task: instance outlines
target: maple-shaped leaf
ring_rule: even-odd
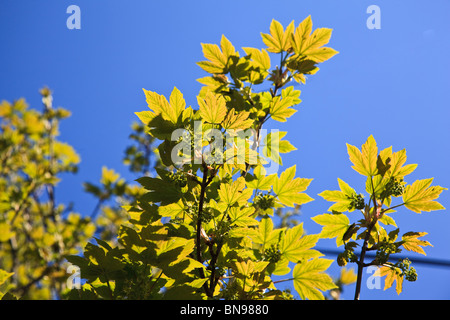
[[[294,287],[302,299],[317,300],[324,300],[324,297],[321,291],[325,291],[333,289],[338,287],[333,282],[332,278],[324,272],[331,264],[333,260],[317,258],[312,260],[303,262],[295,266],[293,272],[293,277]]]
[[[279,228],[274,230],[273,220],[267,216],[260,220],[258,227],[258,231],[252,238],[253,242],[262,245],[263,250],[273,244],[277,244],[281,238],[281,234],[285,229]]]
[[[142,196],[142,200],[155,203],[161,202],[161,205],[165,205],[170,204],[176,202],[181,198],[182,194],[179,188],[178,189],[174,183],[158,178],[154,178],[145,176],[135,180],[142,185],[145,189],[150,191]]]
[[[253,189],[245,189],[245,177],[240,177],[235,181],[230,184],[222,183],[220,186],[218,193],[221,202],[225,204],[230,207],[237,203],[242,203],[246,201],[251,197]]]
[[[401,274],[401,272],[394,267],[384,266],[383,266],[376,271],[374,275],[377,276],[381,277],[386,276],[384,290],[389,289],[393,284],[395,280],[396,282],[396,291],[398,295],[402,292],[402,287],[404,278]]]
[[[255,66],[265,71],[266,70],[270,69],[271,61],[270,62],[270,57],[266,50],[264,49],[260,50],[255,48],[245,47],[242,48],[246,54],[250,56],[251,60],[254,62]]]
[[[332,29],[326,28],[319,28],[312,32],[312,21],[310,15],[307,18],[303,20],[291,35],[290,41],[293,49],[296,55],[293,58],[293,60],[298,60],[298,58],[311,60],[317,63],[323,62],[329,59],[339,52],[329,47],[322,47],[329,42],[332,33]]]
[[[302,101],[299,99],[300,91],[294,90],[292,86],[286,88],[282,90],[282,95],[273,97],[268,93],[263,95],[261,101],[264,107],[268,107],[271,118],[277,121],[282,122],[286,122],[287,118],[291,117],[297,110],[291,108]]]
[[[339,248],[343,243],[343,237],[345,233],[349,230],[350,225],[350,221],[345,214],[324,214],[313,217],[312,220],[323,226],[320,234],[320,238],[336,238],[336,244]]]
[[[285,31],[281,23],[273,19],[270,26],[270,34],[262,33],[261,34],[263,41],[267,46],[267,51],[274,53],[279,53],[284,51],[288,51],[291,47],[290,39],[291,35],[294,30],[294,20],[287,26]]]
[[[253,207],[243,208],[243,209],[236,207],[231,207],[228,211],[228,213],[230,225],[244,226],[249,226],[258,225],[258,221],[252,217],[251,216],[254,212],[255,209]]]
[[[217,95],[211,92],[208,92],[204,99],[197,97],[197,100],[200,107],[199,110],[201,118],[206,122],[212,124],[220,124],[224,120],[227,113],[226,102],[222,95]]]
[[[438,198],[442,191],[448,189],[438,186],[430,186],[434,178],[428,178],[430,179],[418,180],[410,185],[407,185],[404,192],[402,196],[404,204],[407,208],[417,213],[421,213],[422,211],[426,211],[441,210],[445,209],[441,204],[433,200]]]
[[[166,217],[170,217],[174,219],[180,216],[184,213],[185,208],[182,200],[180,199],[179,201],[163,206],[159,206],[158,208],[158,212],[161,216]]]
[[[245,111],[236,112],[234,108],[233,108],[231,109],[230,109],[222,122],[222,127],[227,130],[239,130],[237,129],[243,130],[247,129],[251,127],[254,121],[253,119],[248,119],[248,118],[250,114],[249,112]]]
[[[334,211],[343,212],[348,211],[350,212],[354,210],[354,207],[351,206],[353,196],[357,194],[354,189],[350,187],[347,183],[342,180],[338,178],[338,183],[341,190],[326,190],[318,195],[328,201],[333,202],[337,202],[329,207],[328,211]]]
[[[202,61],[197,63],[202,69],[209,73],[216,74],[223,74],[227,73],[228,61],[230,57],[236,54],[234,46],[231,43],[223,34],[222,36],[220,46],[213,44],[207,44],[203,43],[201,44],[204,56],[209,61]]]
[[[285,140],[280,140],[288,133],[286,132],[273,131],[266,135],[264,139],[263,155],[273,160],[276,164],[283,165],[280,153],[287,153],[291,151],[298,150],[290,142]]]
[[[306,43],[306,41],[309,37],[312,31],[313,24],[312,23],[311,16],[309,16],[303,20],[295,30],[295,32],[291,34],[291,44],[294,50],[297,54],[302,54],[300,53],[304,51],[303,48]]]
[[[387,153],[381,158],[386,158],[387,169],[383,176],[390,178],[402,178],[407,175],[413,172],[417,168],[417,164],[404,165],[407,159],[406,154],[406,150],[404,149],[387,155]],[[380,152],[380,158],[382,153]]]
[[[317,242],[320,236],[316,234],[308,235],[303,235],[303,223],[302,223],[292,228],[287,229],[284,236],[282,237],[280,245],[280,252],[283,258],[296,263],[300,261],[304,261],[309,259],[313,257],[317,257],[321,255],[317,250],[309,250],[314,247]]]
[[[405,233],[402,237],[402,242],[401,240],[402,245],[406,250],[411,251],[425,255],[427,255],[426,254],[422,247],[428,246],[432,246],[428,241],[417,239],[423,236],[427,235],[427,233],[425,232],[407,232],[409,233]]]
[[[367,141],[362,145],[361,152],[357,147],[347,144],[348,153],[350,158],[350,160],[353,164],[352,168],[359,173],[368,177],[375,176],[378,172],[377,162],[378,150],[376,142],[372,135],[367,139]]]
[[[313,179],[301,178],[295,178],[296,166],[294,165],[283,172],[280,176],[275,179],[274,183],[273,190],[279,201],[286,206],[292,207],[296,204],[300,205],[314,200],[304,192],[307,188]]]
[[[180,115],[181,115],[185,108],[186,104],[182,94],[175,86],[170,97],[170,104],[165,97],[154,92],[143,89],[146,96],[146,100],[149,108],[153,111],[155,115],[161,114],[163,119],[169,121],[174,124],[176,124]],[[148,123],[149,118],[153,117],[149,114],[138,114],[139,118],[143,117]]]
[[[250,188],[258,190],[265,190],[267,191],[271,189],[275,178],[276,178],[276,174],[272,174],[268,176],[266,176],[266,172],[265,168],[261,165],[257,165],[253,171],[253,174],[247,174],[245,178],[247,186]]]

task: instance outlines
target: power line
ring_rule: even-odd
[[[408,258],[412,263],[418,264],[422,264],[427,266],[436,267],[450,268],[450,260],[446,260],[433,258],[429,258],[415,257],[413,258],[395,254],[396,255],[391,255],[389,261],[395,262],[399,259],[404,259]],[[342,251],[336,249],[322,248],[316,248],[317,250],[325,254],[336,255],[340,254]],[[367,252],[366,257],[374,258],[376,255],[372,252]]]

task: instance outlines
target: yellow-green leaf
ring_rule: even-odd
[[[276,21],[277,20],[272,20],[270,27],[270,34],[261,33],[263,41],[267,46],[267,51],[275,53],[279,53],[283,51],[288,51],[291,47],[290,41],[291,35],[294,30],[294,20],[286,27],[286,30],[284,30],[280,22]]]
[[[330,276],[323,272],[330,266],[333,260],[317,258],[310,261],[306,261],[296,265],[293,271],[294,287],[302,299],[317,300],[323,300],[324,297],[321,291],[325,291],[337,288]]]
[[[312,52],[316,49],[328,43],[331,37],[332,31],[332,29],[326,28],[318,28],[307,38],[302,49],[303,49],[301,53],[307,55],[311,52]]]
[[[386,275],[384,291],[385,290],[391,287],[392,287],[394,281],[396,281],[396,291],[398,295],[402,292],[403,276],[401,276],[401,272],[392,267],[383,266],[376,271],[375,275],[382,277]]]
[[[200,115],[205,122],[213,124],[220,124],[225,118],[227,111],[225,99],[221,95],[217,95],[209,91],[204,99],[197,97],[198,103],[200,107],[199,109]]]
[[[278,243],[281,237],[281,233],[284,229],[279,228],[274,230],[273,227],[274,227],[273,222],[271,218],[266,216],[259,222],[258,231],[253,238],[253,242],[257,243],[262,245],[263,250],[269,246]]]
[[[283,132],[275,131],[268,133],[264,139],[263,155],[273,160],[278,164],[282,165],[282,161],[280,153],[287,153],[294,150],[298,150],[289,142],[285,140],[281,140],[288,132]]]
[[[230,184],[223,183],[221,184],[218,192],[220,199],[220,201],[231,207],[236,203],[242,203],[246,201],[251,197],[252,193],[252,189],[245,189],[245,181],[244,177],[240,177],[235,181]]]
[[[304,51],[302,49],[306,41],[310,35],[312,31],[312,23],[311,16],[309,16],[303,20],[296,29],[295,31],[296,32],[291,35],[291,44],[293,48],[295,53],[300,54]]]
[[[445,209],[441,204],[433,200],[438,198],[442,191],[448,189],[438,186],[430,186],[434,178],[429,178],[431,179],[417,180],[412,185],[407,185],[403,194],[403,201],[406,207],[411,210],[417,213],[421,213],[422,211],[426,211],[441,210]]]
[[[228,212],[228,215],[230,219],[230,225],[244,226],[252,226],[260,224],[257,220],[251,217],[254,211],[254,208],[252,207],[245,208],[241,209],[237,207],[231,207]]]
[[[306,190],[310,183],[311,183],[312,179],[300,178],[295,178],[296,167],[295,165],[285,170],[279,177],[280,178],[276,177],[273,189],[279,201],[284,205],[292,207],[296,204],[303,204],[314,200],[306,194],[301,192]]]
[[[317,48],[308,50],[307,57],[312,60],[318,63],[323,62],[331,58],[335,55],[339,53],[339,52],[329,47],[320,47],[322,48]]]
[[[312,220],[323,226],[320,234],[320,238],[326,238],[330,239],[332,238],[336,238],[336,244],[339,248],[343,243],[343,237],[345,233],[346,233],[350,226],[350,222],[348,218],[345,214],[324,214],[313,217]]]
[[[247,55],[250,55],[250,57],[257,67],[261,68],[262,70],[266,70],[270,69],[271,62],[270,59],[269,55],[265,49],[260,50],[255,48],[245,47],[241,49],[243,49]]]
[[[417,239],[419,238],[426,235],[428,233],[424,232],[407,232],[409,233],[405,233],[402,237],[402,245],[406,250],[411,251],[425,255],[427,255],[426,254],[422,247],[428,246],[432,246],[428,241]]]
[[[156,115],[161,114],[162,118],[174,124],[178,123],[178,118],[185,108],[185,104],[182,93],[175,87],[172,92],[170,97],[171,103],[169,103],[165,97],[154,92],[143,89],[146,96],[146,99],[148,106]],[[145,119],[147,119],[149,115],[145,115]]]
[[[338,178],[339,186],[341,190],[326,190],[318,195],[322,197],[326,200],[332,202],[337,202],[329,207],[327,211],[335,211],[342,212],[347,211],[351,212],[355,209],[351,207],[352,197],[356,194],[355,190],[342,180]]]
[[[246,179],[246,183],[248,187],[253,189],[260,190],[267,190],[267,191],[271,189],[275,179],[276,179],[276,174],[272,174],[268,176],[266,176],[266,172],[265,168],[261,165],[258,165],[254,170],[252,176],[251,174],[247,174]]]
[[[377,154],[378,150],[375,139],[371,135],[363,145],[361,151],[357,147],[347,144],[347,147],[350,160],[353,164],[352,168],[359,173],[366,176],[372,176],[376,175],[378,171],[377,164]]]
[[[0,242],[5,242],[9,240],[10,238],[14,236],[14,232],[10,230],[12,229],[11,228],[9,224],[5,222],[0,222]]]
[[[234,108],[230,109],[227,114],[222,123],[223,128],[227,130],[235,130],[239,129],[243,130],[247,129],[251,127],[253,123],[253,120],[248,118],[250,114],[249,112],[243,111],[235,112]]]

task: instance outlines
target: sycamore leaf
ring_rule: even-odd
[[[385,284],[384,290],[388,289],[392,286],[394,281],[396,281],[396,291],[398,295],[402,292],[403,278],[400,271],[393,267],[391,267],[383,266],[376,271],[375,275],[382,277],[386,275]]]
[[[402,237],[402,245],[406,250],[411,251],[425,255],[427,255],[426,254],[422,247],[429,246],[433,246],[427,241],[418,239],[418,238],[426,235],[428,233],[424,232],[407,232],[409,233],[405,233]]]
[[[251,127],[253,123],[253,119],[248,119],[250,113],[245,111],[235,112],[235,108],[231,108],[233,109],[229,110],[222,123],[222,127],[227,130],[234,130],[239,129],[243,130],[247,129]]]
[[[218,192],[221,202],[225,203],[226,205],[230,207],[237,203],[242,203],[247,201],[251,197],[252,193],[252,189],[245,189],[245,180],[243,176],[234,181],[230,184],[223,183],[221,184]]]
[[[293,106],[301,102],[301,98],[299,100],[300,92],[301,91],[295,90],[294,91],[292,86],[282,90],[282,95],[272,98],[265,96],[265,98],[269,104],[269,112],[272,118],[273,119],[280,122],[286,122],[287,118],[291,117],[297,110],[290,108]]]
[[[143,89],[146,96],[146,100],[149,108],[153,111],[155,115],[161,114],[164,120],[170,121],[171,123],[176,124],[180,115],[181,115],[185,108],[185,102],[181,93],[175,86],[170,97],[170,104],[165,97],[154,92]],[[150,120],[151,115],[147,114],[138,114],[139,118],[143,117],[146,121]]]
[[[317,257],[321,255],[317,250],[309,250],[315,246],[319,238],[319,234],[311,235],[306,235],[300,238],[289,243],[287,240],[289,235],[287,234],[290,229],[287,230],[286,235],[283,239],[280,251],[283,257],[292,262],[296,263],[301,261],[305,261],[312,257]]]
[[[378,150],[375,139],[371,135],[363,145],[361,152],[357,147],[347,144],[348,153],[351,161],[354,165],[352,168],[359,173],[368,177],[376,175],[378,171],[377,164],[377,154]]]
[[[343,243],[343,237],[345,233],[346,233],[350,226],[350,222],[348,218],[345,214],[324,214],[313,217],[312,220],[323,226],[320,234],[320,238],[336,238],[336,244],[339,248]]]
[[[321,291],[325,291],[333,289],[338,287],[333,282],[330,276],[323,272],[330,266],[333,260],[317,258],[310,261],[305,261],[296,265],[293,271],[294,287],[302,299],[317,300],[324,300],[324,297]]]
[[[341,268],[341,270],[339,280],[341,284],[345,285],[349,285],[357,281],[357,276],[352,268],[348,269],[344,268]]]
[[[218,66],[212,62],[208,61],[200,61],[202,62],[197,62],[198,67],[199,66],[205,71],[212,74],[221,74],[224,70],[222,67]]]
[[[258,225],[258,221],[250,216],[254,213],[255,208],[251,207],[241,209],[237,207],[231,207],[228,212],[228,215],[230,219],[230,225],[234,225],[241,226],[245,227],[246,226]]]
[[[247,55],[250,55],[251,59],[255,62],[256,66],[264,70],[268,70],[270,67],[271,63],[269,55],[265,49],[260,50],[255,48],[245,47],[241,49],[243,49]]]
[[[203,120],[208,123],[215,124],[220,124],[224,120],[227,113],[226,102],[222,95],[217,95],[209,91],[206,95],[205,99],[198,97],[197,98],[198,103],[200,107],[199,109],[200,115]]]
[[[178,188],[172,183],[158,178],[142,177],[136,180],[136,181],[142,185],[145,189],[151,191],[142,196],[142,200],[155,203],[161,202],[161,206],[162,205],[170,204],[176,202],[181,198],[182,194]]]
[[[300,178],[295,178],[296,166],[294,165],[283,172],[280,176],[275,179],[273,189],[279,201],[286,206],[293,207],[295,203],[300,205],[309,202],[313,200],[310,196],[301,192],[306,190],[310,183],[311,183],[312,179]]]
[[[229,56],[230,57],[236,54],[235,48],[232,44],[225,36],[226,35],[222,35],[221,39],[221,43],[220,43],[223,56],[224,56],[228,63]]]
[[[441,204],[433,200],[438,198],[442,191],[448,189],[438,186],[434,186],[430,187],[433,180],[433,177],[428,179],[420,180],[415,181],[412,185],[407,185],[404,192],[402,196],[405,206],[409,209],[417,213],[421,213],[422,211],[426,211],[441,210],[445,209]]]
[[[351,207],[352,198],[356,194],[355,190],[342,180],[338,178],[339,188],[340,186],[341,191],[337,190],[326,190],[318,195],[328,201],[333,202],[337,202],[329,207],[328,211],[335,211],[342,212],[347,211],[351,212],[355,209]]]
[[[158,212],[161,216],[166,217],[176,218],[183,214],[184,210],[184,205],[181,199],[178,202],[169,204],[170,205],[163,206],[159,206],[158,208]]]
[[[7,279],[11,277],[14,273],[10,273],[2,269],[0,269],[0,286],[4,284],[7,280]]]
[[[339,53],[339,52],[329,47],[320,47],[322,48],[317,48],[311,49],[307,51],[307,55],[308,59],[310,59],[318,63],[323,62],[331,58],[335,55]]]
[[[406,154],[406,150],[404,149],[397,152],[391,153],[389,156],[389,163],[388,161],[389,167],[384,175],[389,178],[402,178],[407,175],[413,172],[416,168],[418,164],[411,164],[403,166],[407,159]],[[380,155],[381,157],[381,152]]]
[[[309,16],[303,20],[295,30],[295,33],[291,34],[291,44],[293,48],[295,53],[300,54],[303,52],[302,48],[304,47],[306,40],[310,35],[312,31],[312,23],[311,16]]]
[[[266,176],[266,172],[265,168],[261,165],[259,165],[253,170],[253,174],[247,174],[245,178],[246,179],[246,183],[249,188],[257,190],[265,190],[267,191],[271,189],[273,184],[276,177],[276,174],[272,174],[268,176]]]
[[[327,44],[330,40],[332,33],[332,29],[326,28],[317,28],[305,41],[304,45],[302,47],[302,54],[309,55],[309,53]]]
[[[209,73],[216,74],[220,74],[227,73],[228,62],[230,57],[236,54],[234,46],[231,43],[223,34],[222,36],[220,46],[213,44],[201,44],[204,56],[209,61],[202,61],[197,63],[202,69]]]
[[[282,24],[275,20],[272,20],[270,27],[270,34],[262,33],[261,34],[263,41],[267,46],[267,51],[274,53],[279,53],[284,51],[288,51],[291,47],[290,39],[292,34],[294,30],[294,21],[291,22],[284,31]]]
[[[287,153],[297,149],[290,142],[285,140],[281,140],[288,132],[282,132],[276,131],[274,132],[269,132],[264,139],[263,155],[271,159],[278,164],[282,166],[282,161],[280,153]]]
[[[274,230],[273,227],[274,227],[273,222],[271,218],[266,216],[259,222],[258,231],[252,239],[254,243],[261,244],[263,249],[263,250],[273,244],[276,244],[281,238],[281,234],[284,229],[279,228]]]
[[[175,86],[172,92],[169,99],[171,108],[173,109],[173,113],[175,114],[176,120],[182,114],[185,109],[186,105],[186,103],[183,97],[183,95]]]

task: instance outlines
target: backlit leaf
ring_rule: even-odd
[[[302,299],[317,300],[323,300],[324,297],[321,291],[325,291],[333,289],[338,287],[333,282],[330,276],[323,272],[330,266],[333,260],[317,258],[310,261],[306,261],[296,265],[293,271],[294,287]]]
[[[339,248],[343,243],[343,237],[345,233],[346,233],[350,226],[350,221],[345,214],[324,214],[316,216],[311,219],[323,227],[320,234],[320,238],[336,238],[336,244]]]
[[[283,172],[280,177],[275,179],[273,189],[279,201],[284,205],[292,207],[296,204],[303,204],[312,201],[313,199],[303,192],[307,189],[312,180],[313,179],[299,178],[295,178],[296,166],[294,165]]]
[[[350,158],[350,160],[353,164],[352,168],[359,173],[366,176],[372,176],[376,175],[378,171],[377,164],[377,147],[375,139],[371,135],[363,145],[361,151],[357,147],[347,144],[348,153]]]
[[[434,178],[429,178],[431,179],[417,180],[412,185],[407,185],[403,194],[403,201],[406,207],[411,210],[417,213],[421,213],[422,211],[426,211],[441,210],[445,209],[441,204],[433,200],[438,198],[442,191],[448,189],[438,186],[430,186]]]
[[[223,96],[217,95],[209,91],[204,99],[197,97],[198,104],[200,105],[199,111],[202,118],[205,122],[213,124],[220,124],[224,120],[227,113],[226,103]]]

